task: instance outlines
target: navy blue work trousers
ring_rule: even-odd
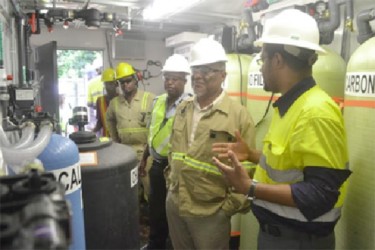
[[[149,211],[150,231],[149,238],[148,249],[166,249],[166,242],[169,233],[168,229],[168,225],[166,215],[166,209],[165,207],[167,190],[166,189],[166,184],[164,174],[164,170],[168,164],[168,160],[158,160],[154,159],[151,168],[148,173],[150,181],[149,207]]]

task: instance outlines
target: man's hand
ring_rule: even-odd
[[[223,174],[226,178],[226,179],[229,184],[229,185],[233,186],[236,191],[245,195],[249,194],[248,193],[249,187],[250,189],[251,180],[246,170],[239,161],[239,160],[236,156],[233,151],[229,150],[228,153],[229,159],[230,159],[232,163],[232,167],[225,164],[221,162],[218,158],[214,157],[213,158],[213,162]]]
[[[229,150],[233,151],[236,155],[236,156],[239,160],[240,161],[244,161],[249,159],[250,157],[250,152],[251,152],[248,146],[241,136],[240,132],[239,131],[235,131],[236,138],[236,142],[234,143],[214,143],[212,146],[212,150],[216,156],[220,159],[229,157],[229,153],[228,155]]]

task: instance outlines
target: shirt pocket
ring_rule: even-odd
[[[279,169],[286,166],[285,164],[291,164],[288,160],[287,151],[287,147],[285,143],[283,143],[272,141],[268,139],[265,139],[264,142],[263,152],[266,158],[266,161],[268,165],[275,169]]]
[[[222,130],[216,130],[210,129],[209,132],[209,141],[212,143],[231,143],[236,141],[234,134],[231,134],[230,132]]]

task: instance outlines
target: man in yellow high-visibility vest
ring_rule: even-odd
[[[169,234],[165,208],[166,194],[166,184],[164,176],[164,170],[168,165],[169,140],[172,130],[172,126],[177,106],[184,100],[191,96],[191,94],[184,93],[184,88],[189,74],[190,76],[190,67],[188,61],[182,55],[174,54],[167,59],[162,71],[163,72],[164,86],[166,93],[157,97],[154,102],[147,147],[140,165],[140,173],[142,177],[147,174],[145,170],[148,156],[152,154],[153,162],[148,174],[150,181],[150,190],[149,203],[150,231],[148,245],[142,249],[167,249],[166,241]]]
[[[341,215],[341,211],[346,193],[347,179],[350,175],[345,127],[341,111],[335,102],[316,83],[312,75],[312,68],[320,53],[324,56],[325,50],[319,46],[319,31],[317,23],[311,16],[296,9],[287,9],[266,21],[262,37],[255,43],[263,46],[259,62],[264,81],[264,90],[283,94],[273,105],[274,111],[268,132],[265,137],[262,151],[247,148],[245,141],[237,134],[237,143],[214,144],[213,149],[221,158],[229,155],[232,165],[224,164],[217,158],[212,159],[236,191],[245,195],[253,202],[251,208],[260,225],[257,244],[259,249],[335,249],[335,226]],[[238,158],[242,160],[247,159],[257,164],[254,177],[250,178],[238,162]]]

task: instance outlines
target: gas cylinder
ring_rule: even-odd
[[[247,73],[249,65],[252,59],[252,55],[240,54],[227,54],[228,60],[226,64],[226,69],[227,75],[223,87],[225,89],[229,96],[243,105],[246,106],[246,95],[247,89],[248,73]]]
[[[115,143],[108,138],[104,137],[97,139],[93,132],[79,131],[70,135],[70,138],[77,144],[79,151],[82,175],[82,194],[83,196],[86,242],[87,249],[139,249],[139,219],[138,196],[138,176],[137,159],[135,151],[131,147],[121,144]]]
[[[331,49],[326,46],[321,46],[328,52],[324,55],[319,56],[317,62],[313,66],[313,76],[316,82],[327,94],[331,96],[338,105],[343,109],[344,93],[345,78],[346,70],[346,64],[343,58],[337,53]]]
[[[66,199],[71,203],[72,217],[72,243],[70,247],[71,250],[81,250],[86,248],[82,201],[81,178],[81,172],[78,149],[74,142],[67,138],[57,134],[52,134],[49,143],[44,150],[37,158],[43,163],[45,170],[54,174],[55,178],[65,186],[65,193]]]
[[[344,118],[348,137],[349,165],[353,173],[350,178],[347,191],[347,195],[343,209],[342,217],[336,227],[336,241],[337,249],[375,249],[374,233],[375,229],[375,207],[374,196],[375,188],[374,184],[375,174],[374,168],[375,162],[375,140],[374,140],[375,128],[375,37],[368,40],[356,49],[350,58],[347,67],[344,103]]]

